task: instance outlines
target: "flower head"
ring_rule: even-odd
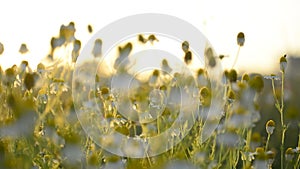
[[[294,156],[294,152],[295,153],[293,149],[292,148],[288,148],[285,153],[285,157],[287,161],[292,161]]]
[[[267,153],[266,155],[265,151],[263,147],[257,147],[255,153],[256,151],[256,158],[261,160],[265,160],[267,157]]]
[[[184,60],[186,64],[190,64],[192,60],[192,53],[189,51],[188,51],[185,53]]]
[[[281,79],[277,76],[273,74],[266,76],[263,77],[266,79],[275,80],[279,80]]]
[[[287,62],[286,57],[287,55],[286,54],[280,58],[280,68],[282,72],[285,72],[285,70],[287,66]]]
[[[248,82],[250,78],[248,74],[246,72],[244,75],[243,73],[242,80]]]
[[[239,46],[243,46],[245,42],[245,36],[243,32],[239,32],[237,36],[237,43]]]
[[[273,132],[275,128],[275,122],[273,120],[269,120],[266,124],[266,130],[269,135],[273,134]]]
[[[21,44],[19,51],[21,54],[24,54],[28,52],[29,51],[26,44],[22,43],[24,44]]]
[[[93,27],[89,24],[87,27],[89,33],[92,33],[93,31]]]
[[[189,42],[185,41],[182,43],[182,49],[185,53],[189,51]]]
[[[257,75],[249,81],[249,83],[250,87],[258,92],[261,92],[264,87],[264,83],[263,78],[259,75]]]

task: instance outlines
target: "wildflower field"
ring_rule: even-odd
[[[159,35],[152,34],[138,35],[118,46],[112,60],[102,60],[102,39],[96,39],[91,53],[95,59],[90,62],[85,62],[81,65],[75,64],[82,49],[81,41],[75,37],[75,23],[61,26],[58,37],[53,37],[50,41],[51,48],[48,57],[35,67],[31,67],[29,62],[25,60],[6,69],[0,68],[0,169],[18,169],[93,168],[117,169],[154,168],[180,169],[187,168],[220,169],[239,168],[248,169],[291,168],[296,169],[300,168],[300,123],[298,77],[292,76],[289,55],[278,56],[277,71],[270,75],[260,74],[256,72],[240,72],[233,67],[220,73],[221,84],[215,86],[211,77],[210,70],[222,63],[223,55],[216,55],[211,47],[207,46],[204,53],[206,63],[201,66],[194,64],[194,57],[188,41],[182,41],[178,49],[180,53],[181,64],[187,67],[193,64],[193,69],[187,73],[173,66],[168,58],[159,58],[161,69],[149,70],[136,76],[131,69],[132,64],[128,59],[132,50],[138,45],[152,46],[163,41]],[[215,105],[213,101],[217,97],[222,99],[222,107],[214,118],[210,114]],[[237,36],[237,48],[242,51],[246,39],[244,33],[240,32]],[[19,53],[28,53],[26,44],[22,44]],[[170,128],[175,128],[165,137],[157,137]],[[193,116],[181,125],[177,119]],[[5,44],[0,43],[0,58],[5,49]],[[89,69],[97,70],[96,76],[89,75]],[[130,138],[134,141],[124,143],[120,138]],[[92,87],[86,85],[90,76],[92,76]],[[216,126],[212,131],[205,130],[209,125]],[[86,31],[93,32],[93,27],[89,24]],[[158,138],[151,143],[147,138]],[[120,137],[108,133],[119,133]],[[150,148],[140,143],[150,144]],[[127,90],[120,84],[126,84]],[[221,92],[215,92],[215,87]],[[120,151],[122,155],[115,153]]]

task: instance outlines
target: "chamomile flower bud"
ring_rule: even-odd
[[[285,156],[286,160],[291,162],[293,160],[294,154],[294,150],[292,148],[288,148],[285,153]]]
[[[21,54],[24,54],[28,52],[29,51],[26,44],[22,43],[24,44],[21,44],[19,51]]]
[[[35,82],[34,75],[30,73],[26,73],[25,76],[24,80],[24,84],[27,90],[29,90],[33,88],[35,84]]]
[[[217,63],[215,57],[208,57],[208,65],[213,68],[214,67],[215,67]]]
[[[72,57],[72,62],[76,62],[77,59],[79,55],[79,52],[81,48],[81,41],[76,39],[73,44]]]
[[[150,36],[149,34],[148,41],[150,41],[152,43],[155,41],[159,41],[156,37],[155,35],[151,34]]]
[[[106,100],[108,99],[109,95],[109,88],[107,87],[102,87],[100,90],[99,94],[100,94],[101,99]]]
[[[287,64],[286,55],[285,55],[281,57],[280,60],[280,68],[282,72],[285,72],[285,70],[287,66]]]
[[[243,73],[242,80],[248,82],[250,79],[249,75],[246,73],[244,75]]]
[[[236,82],[237,78],[237,73],[235,69],[231,69],[229,72],[228,77],[229,81],[232,82]]]
[[[269,120],[266,124],[266,130],[269,135],[273,134],[273,132],[275,128],[275,122],[273,120]]]
[[[197,75],[198,76],[203,75],[205,72],[205,70],[201,68],[199,70],[198,68]]]
[[[211,96],[211,94],[210,89],[209,89],[206,87],[202,87],[200,90],[200,100],[202,105],[205,106],[210,106]]]
[[[234,91],[232,90],[231,89],[228,93],[228,98],[229,102],[233,102],[234,101],[236,97]]]
[[[169,65],[167,60],[165,59],[163,59],[162,62],[161,67],[164,72],[169,73],[173,70],[172,69]]]
[[[216,61],[215,55],[213,49],[211,47],[207,47],[209,48],[205,49],[205,53],[204,54],[206,58],[205,59],[207,60],[206,63],[208,66],[212,68],[216,66],[217,62]]]
[[[0,56],[4,51],[4,46],[0,41]]]
[[[41,73],[45,72],[45,68],[46,69],[44,65],[45,64],[39,63],[37,66],[37,72],[41,74]]]
[[[156,69],[155,69],[149,79],[149,85],[152,86],[156,86],[158,82],[158,78],[159,79],[158,77],[160,76],[160,71]]]
[[[102,87],[101,89],[101,93],[102,95],[106,95],[109,94],[109,89],[106,87]]]
[[[185,53],[184,60],[186,64],[190,64],[192,60],[192,53],[189,51],[188,51]]]
[[[294,149],[295,153],[296,153],[300,154],[300,147],[297,147]]]
[[[93,48],[92,53],[94,57],[100,57],[102,54],[102,40],[100,39],[96,39],[94,43],[94,47]]]
[[[90,25],[88,25],[87,28],[89,33],[92,33],[93,31],[93,27]]]
[[[249,83],[250,87],[258,92],[261,92],[264,87],[264,82],[262,76],[258,75],[257,74],[254,78],[249,81]]]
[[[237,36],[237,44],[241,47],[244,45],[245,41],[245,36],[243,32],[239,32]]]
[[[274,150],[269,150],[271,151],[267,151],[266,156],[267,154],[268,165],[272,165],[274,161],[275,157],[275,153]]]
[[[12,84],[14,81],[16,77],[15,72],[13,68],[9,68],[5,70],[5,78],[6,76],[5,80],[5,84],[8,85]]]
[[[251,137],[250,147],[252,151],[253,150],[260,146],[261,144],[261,137],[260,133],[256,132],[254,132]]]
[[[138,41],[144,44],[148,41],[146,40],[148,39],[144,38],[144,36],[140,34],[139,36],[138,34]]]
[[[186,41],[185,40],[182,44],[182,49],[185,53],[189,51],[189,43]]]
[[[256,150],[256,159],[263,160],[264,160],[268,157],[267,156],[263,147],[257,147]]]

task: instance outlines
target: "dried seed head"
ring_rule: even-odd
[[[269,120],[266,124],[266,130],[269,135],[273,134],[273,132],[275,128],[275,122],[273,120]]]
[[[245,36],[243,32],[239,32],[237,36],[237,44],[242,47],[244,45],[245,41]]]

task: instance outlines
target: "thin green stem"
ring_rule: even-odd
[[[212,161],[215,157],[216,144],[217,136],[215,132],[213,136],[214,137],[213,140],[213,144],[211,148],[212,150],[209,157]]]
[[[297,160],[294,166],[294,169],[296,169],[300,167],[300,162],[299,164],[300,160],[300,154],[298,154]],[[300,146],[300,133],[298,136],[298,149]]]
[[[268,149],[270,137],[270,133],[269,135],[268,133],[267,140],[265,148],[265,151],[269,150]]]
[[[279,102],[277,96],[276,98],[275,86],[274,82],[275,83],[273,78],[272,80],[272,86],[273,96],[276,103],[275,104],[275,105],[279,105]]]
[[[237,62],[239,54],[241,47],[242,46],[239,46],[236,54],[235,59],[233,63],[232,68],[233,69]]]
[[[284,167],[284,145],[285,137],[286,127],[284,123],[284,116],[283,112],[284,104],[284,83],[285,79],[284,72],[282,72],[282,77],[281,94],[281,104],[279,112],[280,112],[280,117],[282,130],[281,143],[281,169],[285,168]]]

